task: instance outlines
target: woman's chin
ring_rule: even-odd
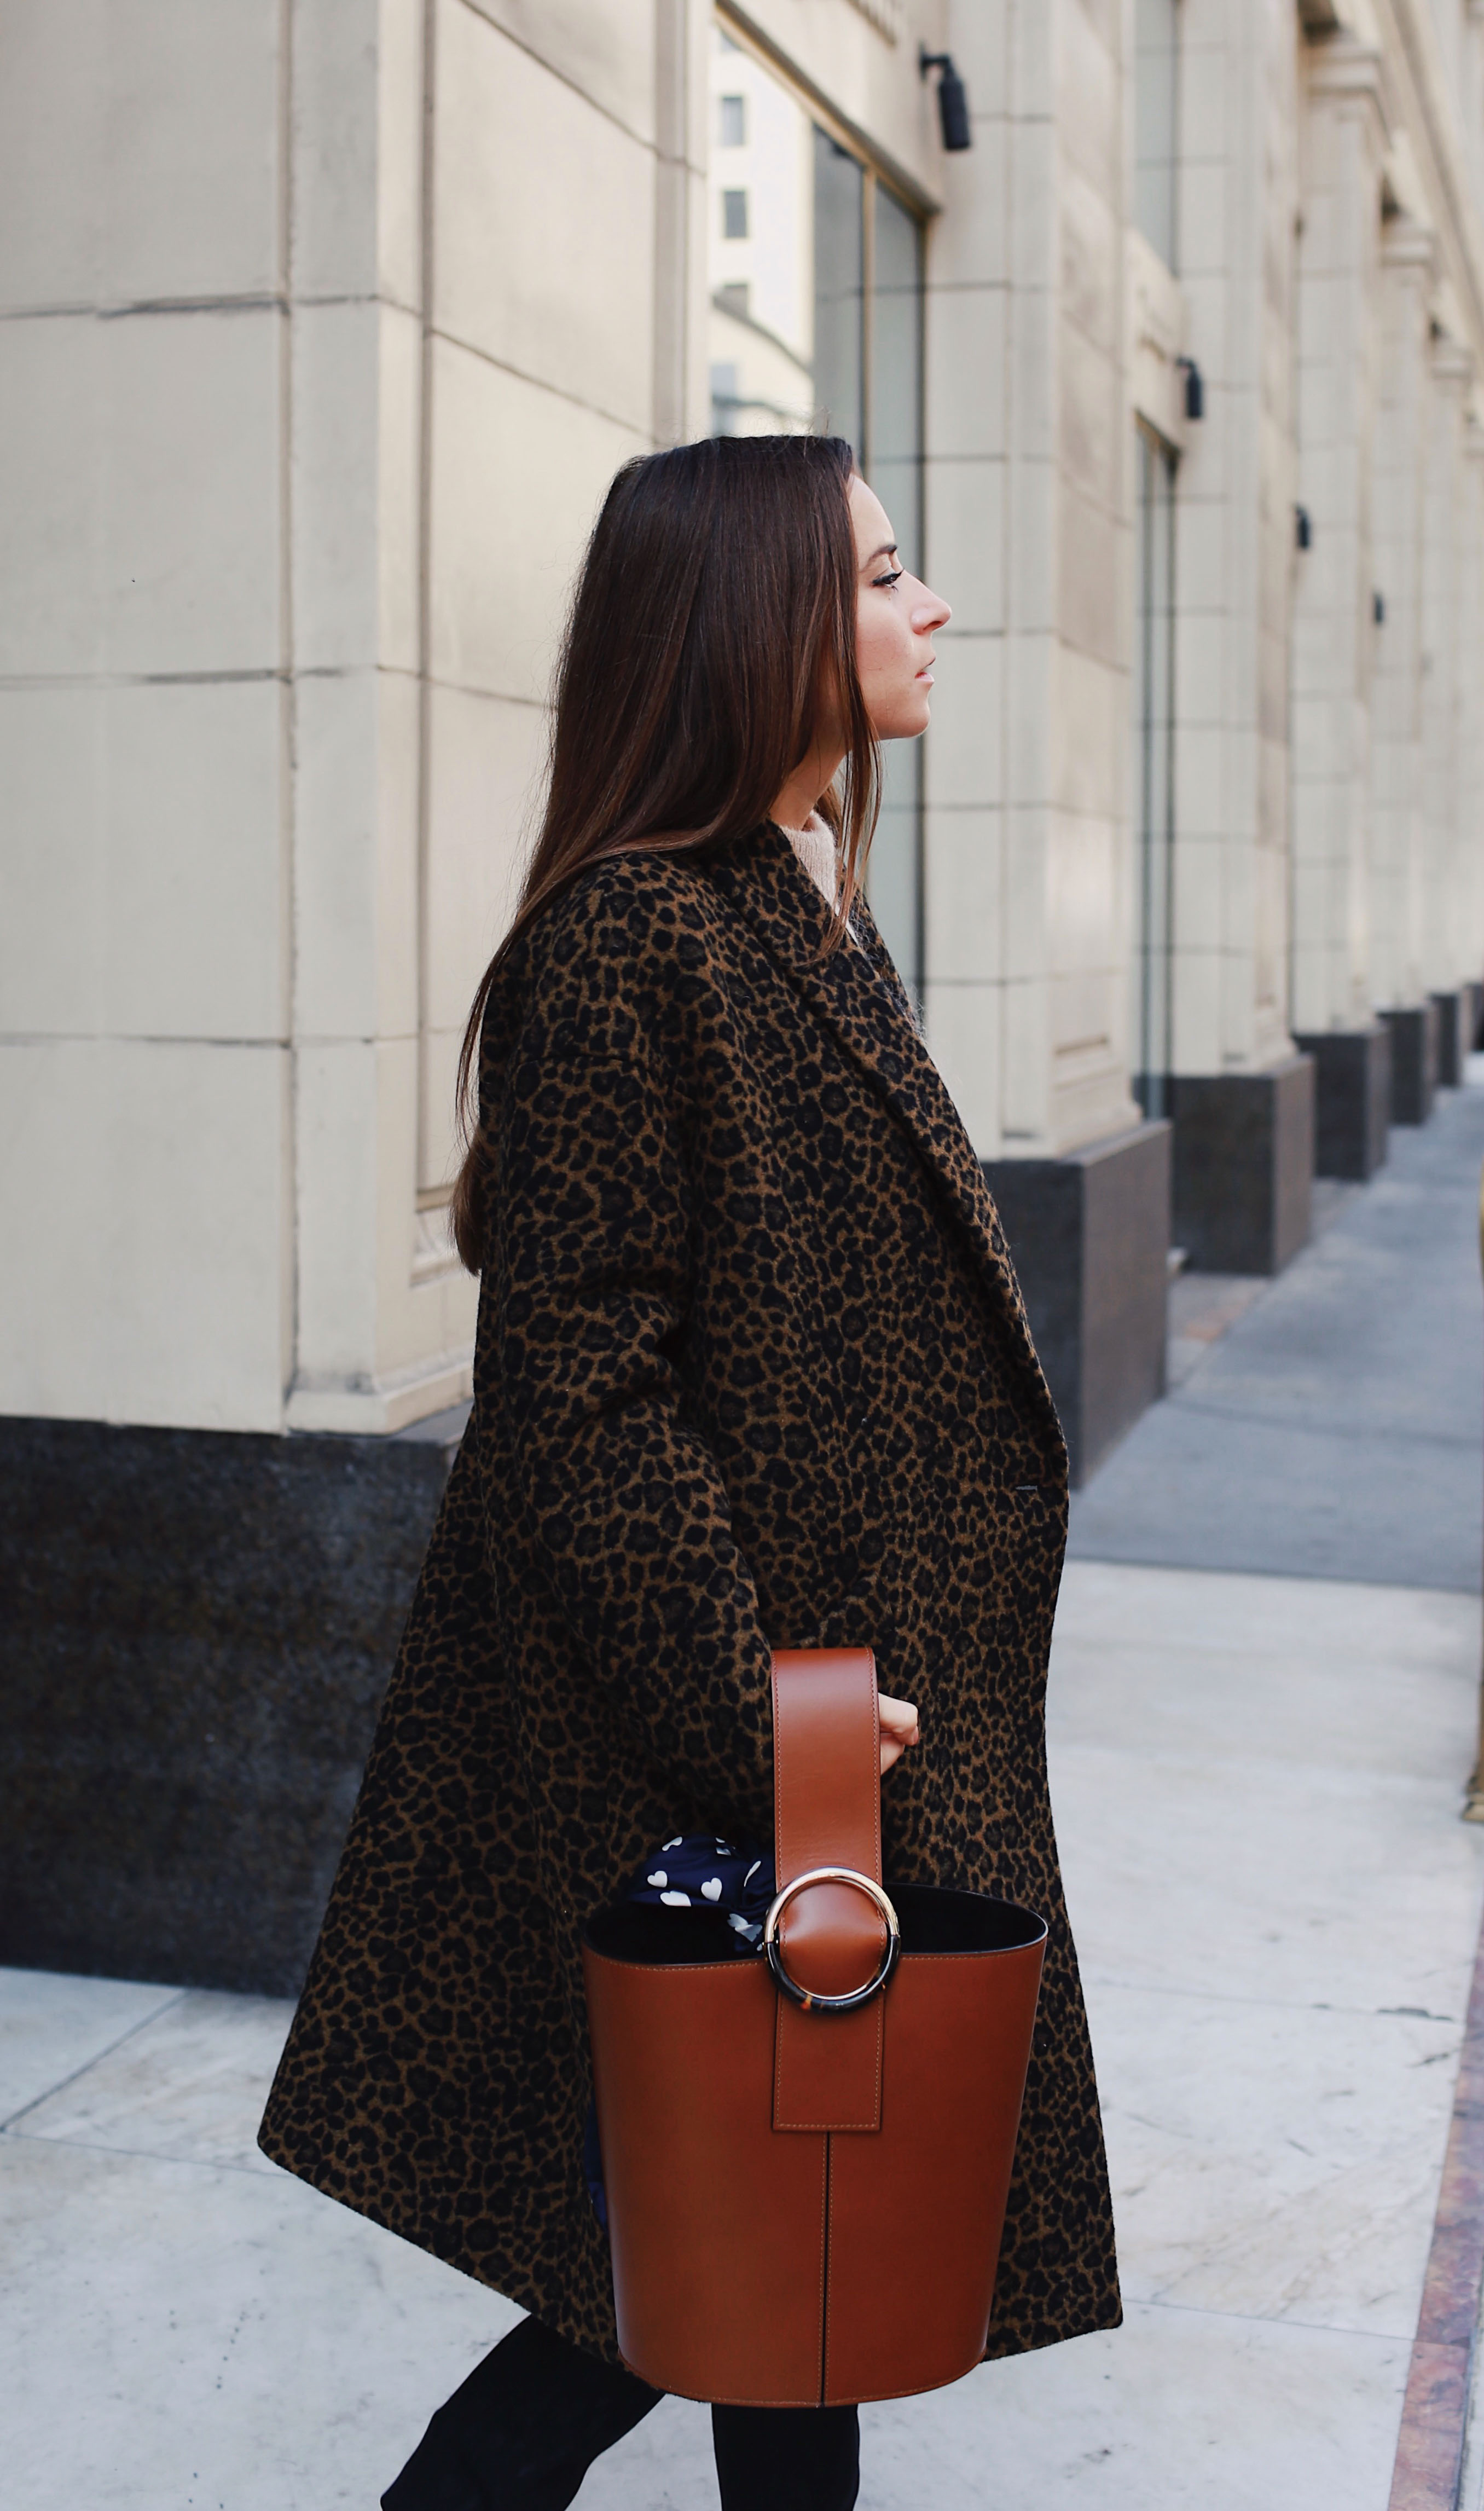
[[[928,729],[931,717],[931,692],[926,689],[914,688],[913,692],[894,707],[884,710],[873,717],[873,728],[878,742],[918,738]]]

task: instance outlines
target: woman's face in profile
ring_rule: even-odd
[[[879,740],[918,737],[927,729],[931,713],[932,637],[951,617],[949,605],[900,566],[892,524],[875,494],[857,475],[851,483],[850,501],[857,561],[857,670],[864,702]]]

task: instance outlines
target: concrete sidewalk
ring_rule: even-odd
[[[1478,1259],[1457,1217],[1475,1189],[1484,1095],[1467,1092],[1344,1212],[1305,1266],[1263,1294],[1183,1381],[1192,1504],[1208,1548],[1245,1546],[1243,1569],[1081,1558],[1068,1567],[1052,1663],[1052,1786],[1103,2089],[1127,2306],[1123,2330],[977,2372],[949,2392],[863,2412],[865,2511],[1386,2511],[1484,1893],[1484,1835],[1457,1819],[1473,1745],[1481,1629],[1463,1535],[1478,1470]],[[4,2498],[19,2511],[369,2511],[433,2409],[515,2316],[508,2306],[271,2170],[251,2141],[288,2009],[251,2000],[12,1972],[0,1976],[0,2393],[7,2399]],[[699,2511],[715,2501],[704,2411],[671,2400],[589,2477],[581,2511]],[[1323,1488],[1378,1487],[1392,1436],[1394,1547],[1347,1551],[1343,1579],[1297,1575],[1273,1481],[1313,1533],[1304,1441],[1325,1440]],[[1147,1460],[1171,1434],[1156,1413],[1091,1489],[1105,1549],[1157,1549]],[[1432,1290],[1396,1333],[1397,1290],[1435,1261]],[[1446,1450],[1455,1470],[1410,1469],[1424,1451]],[[1289,1365],[1307,1370],[1301,1405],[1285,1393]],[[1398,1243],[1407,1201],[1425,1246]]]
[[[1484,1312],[1479,1255],[1479,1180],[1484,1152],[1484,1086],[1444,1094],[1427,1129],[1392,1129],[1389,1163],[1364,1190],[1346,1196],[1332,1221],[1274,1283],[1234,1285],[1248,1300],[1205,1357],[1144,1417],[1073,1504],[1072,1556],[1478,1591],[1484,1548]]]

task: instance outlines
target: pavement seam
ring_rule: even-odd
[[[45,2103],[77,2082],[163,2015],[181,2002],[190,1991],[185,1989],[167,1992],[160,2004],[135,2022],[104,2047],[94,2052],[88,2059],[0,2121],[0,2135],[9,2134],[19,2122]]]
[[[1440,2188],[1399,2430],[1389,2511],[1457,2511],[1463,2469],[1481,2294],[1484,2290],[1484,1928],[1481,1924]]]
[[[1080,1973],[1084,1988],[1101,1991],[1178,1996],[1204,2002],[1248,2006],[1275,2012],[1330,2014],[1341,2018],[1414,2021],[1458,2028],[1459,2016],[1411,2006],[1374,2007],[1294,1997],[1267,1996],[1171,1982],[1142,1982],[1114,1977],[1084,1968]]]
[[[1166,2298],[1137,2295],[1124,2289],[1123,2298],[1126,2307],[1148,2310],[1161,2310],[1188,2317],[1232,2321],[1243,2326],[1286,2329],[1394,2347],[1405,2347],[1409,2341],[1404,2332],[1361,2328],[1339,2320],[1315,2322],[1275,2312],[1242,2311],[1213,2305],[1183,2302]]]
[[[277,2165],[265,2169],[261,2163],[244,2159],[166,2152],[155,2149],[131,2147],[81,2137],[46,2136],[20,2132],[13,2139],[18,2147],[21,2143],[53,2151],[80,2151],[130,2161],[140,2161],[165,2167],[216,2172],[229,2171],[267,2181],[282,2181],[286,2176]],[[266,2088],[261,2099],[266,2104]]]
[[[1178,1388],[1162,1400],[1183,1416],[1253,1424],[1302,1436],[1383,1442],[1389,1451],[1400,1446],[1442,1448],[1470,1454],[1478,1450],[1476,1436],[1420,1429],[1335,1415],[1327,1419],[1313,1411],[1265,1410],[1189,1398]]]
[[[1114,1538],[1076,1535],[1077,1549],[1068,1551],[1068,1565],[1166,1569],[1183,1574],[1270,1579],[1284,1578],[1294,1583],[1370,1588],[1421,1596],[1447,1595],[1476,1600],[1482,1591],[1478,1585],[1463,1587],[1440,1581],[1400,1586],[1394,1579],[1367,1577],[1357,1572],[1342,1576],[1329,1565],[1313,1571],[1295,1567],[1273,1569],[1238,1562],[1217,1565],[1150,1557],[1135,1551],[1097,1550],[1096,1545]]]

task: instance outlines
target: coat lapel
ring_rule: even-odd
[[[704,870],[749,924],[768,954],[834,1034],[913,1142],[966,1239],[994,1304],[1005,1317],[1050,1413],[1055,1413],[1034,1346],[1005,1236],[977,1158],[920,1031],[912,1006],[863,901],[854,916],[862,949],[843,946],[824,960],[816,955],[829,926],[825,904],[781,832],[766,826],[705,862]]]

